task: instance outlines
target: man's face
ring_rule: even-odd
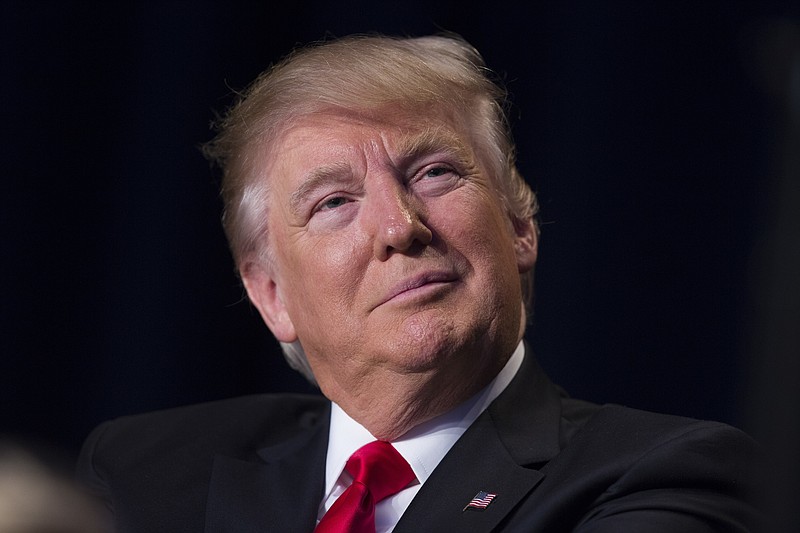
[[[485,166],[477,159],[472,140],[460,126],[443,113],[412,113],[397,111],[370,118],[340,111],[303,117],[288,128],[264,167],[270,185],[269,244],[273,259],[270,265],[243,272],[249,293],[277,338],[285,343],[300,339],[323,392],[336,401],[337,389],[352,389],[377,374],[403,376],[447,375],[451,379],[468,378],[462,374],[498,371],[496,360],[503,364],[518,341],[521,319],[520,273],[532,268],[537,253],[533,224],[515,228],[496,193]]]

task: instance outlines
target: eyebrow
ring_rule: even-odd
[[[397,150],[401,163],[407,162],[424,155],[435,153],[443,153],[455,158],[462,164],[466,165],[471,161],[468,145],[453,131],[443,127],[429,128],[415,135],[403,137],[397,144]]]
[[[343,162],[339,162],[328,165],[321,166],[310,171],[305,175],[299,187],[290,195],[289,202],[289,207],[290,211],[296,214],[300,212],[302,204],[317,190],[332,182],[345,182],[351,174],[351,169],[349,165]]]

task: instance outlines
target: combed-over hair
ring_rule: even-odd
[[[515,224],[533,220],[538,209],[535,195],[516,169],[515,150],[505,112],[506,91],[493,81],[479,53],[462,38],[453,35],[403,38],[370,35],[347,37],[298,49],[260,75],[242,94],[216,125],[219,134],[204,146],[204,154],[223,170],[221,193],[224,205],[223,224],[237,268],[241,271],[249,260],[271,261],[267,221],[269,179],[259,164],[286,128],[299,118],[325,110],[338,109],[367,112],[390,106],[401,109],[418,110],[430,106],[442,108],[464,120],[473,136],[478,157],[492,177],[496,189]],[[290,365],[311,377],[307,361],[298,361],[292,353],[303,350],[297,346],[290,349],[283,347]],[[528,303],[532,290],[531,275],[523,275],[523,294]]]

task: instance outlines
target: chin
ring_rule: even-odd
[[[424,372],[439,368],[448,358],[462,351],[465,346],[475,344],[475,340],[485,334],[477,333],[483,328],[461,328],[465,324],[452,316],[444,317],[441,312],[434,312],[431,317],[428,313],[421,313],[407,319],[393,332],[392,339],[386,338],[388,342],[385,346],[391,360],[395,361],[403,372]]]

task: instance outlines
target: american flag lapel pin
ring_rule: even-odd
[[[485,510],[497,495],[493,493],[491,493],[484,491],[479,491],[466,506],[462,509],[462,513],[468,509],[474,509],[482,511]]]

